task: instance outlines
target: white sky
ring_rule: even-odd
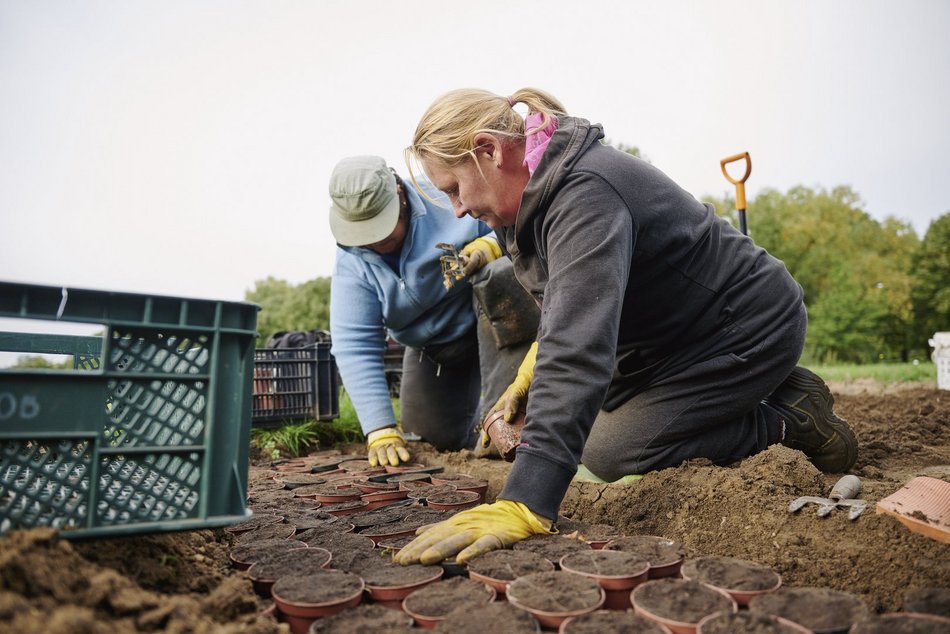
[[[447,89],[478,86],[504,95],[526,85],[544,88],[562,100],[570,113],[604,124],[609,141],[637,145],[650,160],[696,196],[734,192],[719,172],[719,158],[742,151],[752,153],[751,199],[761,188],[852,186],[875,218],[893,215],[911,222],[921,237],[932,219],[950,210],[950,47],[950,3],[944,0],[644,1],[377,0],[115,1],[0,0],[0,280],[239,301],[255,281],[270,276],[296,283],[332,273],[334,245],[327,224],[327,181],[335,161],[352,154],[381,154],[403,174],[402,152],[426,106]]]

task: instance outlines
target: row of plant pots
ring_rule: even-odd
[[[872,627],[865,604],[854,596],[823,589],[785,588],[775,572],[747,561],[718,557],[686,559],[681,543],[655,536],[618,536],[612,527],[558,521],[563,535],[524,540],[503,554],[534,560],[537,570],[512,564],[512,579],[484,574],[479,557],[463,567],[448,561],[439,567],[423,567],[416,582],[399,584],[372,578],[372,573],[352,573],[363,582],[360,592],[343,598],[340,617],[385,607],[405,626],[407,614],[417,626],[464,633],[451,614],[426,607],[426,602],[451,593],[453,586],[485,588],[484,593],[475,593],[477,606],[467,606],[459,622],[494,623],[500,621],[475,617],[483,610],[508,610],[509,615],[532,615],[525,632],[542,628],[572,634],[621,629],[607,623],[639,623],[640,631],[710,634],[735,631],[818,632],[847,632],[849,628]],[[301,496],[298,488],[315,485],[318,478],[341,489],[355,489],[360,496],[395,491],[406,494],[395,503],[415,503],[439,493],[450,493],[465,476],[438,478],[438,474],[389,472],[407,477],[389,481],[384,472],[365,473],[368,463],[343,461],[317,475],[312,464],[297,467],[316,478],[279,475],[267,492],[281,494],[258,517],[252,531],[262,531],[281,522],[279,508],[290,503],[312,515],[332,504]],[[368,550],[395,552],[411,539],[414,529],[401,537],[378,534],[350,536]],[[557,600],[544,576],[567,580],[575,594]],[[361,506],[338,520],[337,529],[346,528],[346,517],[360,517],[367,509]],[[308,626],[315,634],[334,617],[320,616]],[[562,609],[574,604],[579,596],[588,599],[580,612]],[[290,607],[278,607],[280,619],[297,618]],[[335,566],[332,555],[321,570],[329,574],[343,574],[328,567]],[[459,607],[457,598],[441,604],[454,609]],[[827,623],[817,617],[832,614],[838,618]],[[292,626],[293,632],[302,634],[304,622]],[[319,538],[303,542],[320,549]],[[279,482],[297,484],[288,492]],[[853,629],[857,632],[888,631],[884,629]],[[353,595],[363,607],[353,610]],[[306,555],[317,563],[321,555]]]

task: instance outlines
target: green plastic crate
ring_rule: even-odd
[[[0,333],[0,351],[72,355],[71,367],[63,369],[0,369],[0,534],[16,527],[51,526],[62,530],[63,536],[94,536],[206,528],[231,524],[245,519],[251,404],[251,386],[258,305],[247,303],[192,299],[0,282],[0,317],[103,325],[103,336],[40,335],[14,332]]]

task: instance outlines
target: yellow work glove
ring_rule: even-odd
[[[387,427],[370,432],[367,436],[368,461],[372,467],[390,465],[395,466],[410,460],[410,455],[404,438],[397,428]]]
[[[494,238],[480,237],[467,244],[459,251],[460,259],[462,266],[462,277],[467,277],[479,270],[491,262],[501,257],[502,253],[501,249],[497,242]]]
[[[486,419],[494,413],[500,410],[505,411],[504,420],[509,423],[513,421],[519,411],[526,411],[527,397],[533,377],[539,343],[535,340],[529,348],[518,370],[514,380],[498,399],[486,415]],[[488,436],[484,434],[483,443]]]
[[[417,537],[394,556],[394,562],[405,565],[419,563],[430,565],[454,556],[460,564],[481,554],[505,547],[535,534],[556,534],[552,521],[537,515],[520,502],[500,499],[494,503],[481,505],[462,511],[450,518],[431,526],[420,529]]]

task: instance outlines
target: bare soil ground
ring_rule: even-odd
[[[854,522],[838,509],[825,518],[818,518],[812,505],[795,514],[787,512],[788,502],[801,495],[826,495],[837,478],[820,474],[801,454],[777,445],[732,467],[718,467],[698,461],[646,475],[641,481],[628,485],[572,484],[562,508],[562,515],[589,522],[612,524],[625,534],[657,534],[683,541],[688,556],[725,555],[754,561],[779,571],[785,585],[826,587],[856,593],[876,612],[900,611],[904,593],[924,587],[950,588],[950,546],[911,532],[891,517],[874,513],[873,503],[895,491],[912,478],[923,474],[950,482],[950,393],[930,386],[911,385],[884,387],[871,383],[832,384],[840,414],[851,422],[861,443],[855,473],[862,478],[869,509]],[[246,575],[230,568],[227,554],[233,539],[221,529],[81,541],[63,541],[51,530],[15,531],[0,539],[0,632],[105,633],[142,631],[248,633],[287,632],[286,626],[261,613],[269,604],[256,596]],[[489,499],[498,494],[510,467],[504,461],[476,459],[470,451],[440,455],[424,444],[415,453],[421,462],[444,465],[447,470],[489,479]],[[267,475],[260,466],[252,470],[255,478]]]

